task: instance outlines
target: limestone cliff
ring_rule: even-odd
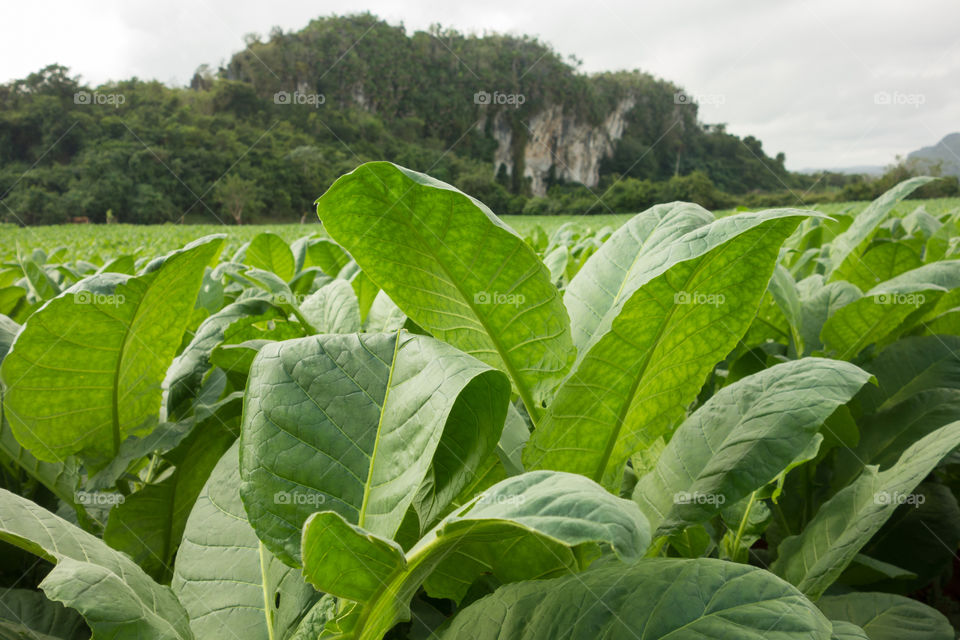
[[[514,132],[507,109],[497,109],[492,119],[490,131],[497,143],[494,159],[493,171],[495,175],[503,165],[508,175],[513,175],[518,154],[523,160],[523,176],[530,179],[531,193],[537,196],[545,195],[551,170],[556,178],[579,183],[592,187],[598,185],[600,163],[604,157],[608,157],[613,153],[616,141],[622,137],[626,124],[626,115],[636,104],[635,98],[629,97],[621,100],[599,125],[592,125],[565,111],[563,105],[552,105],[518,124],[526,130],[520,140],[514,140]],[[516,149],[515,144],[523,144],[523,150]],[[484,127],[486,123],[483,119],[478,126]]]

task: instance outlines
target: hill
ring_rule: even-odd
[[[919,170],[927,171],[939,175],[960,177],[960,132],[947,135],[935,145],[921,148],[908,154],[907,161],[915,166]]]
[[[312,217],[312,202],[338,177],[366,160],[385,159],[434,175],[481,199],[498,213],[608,213],[638,211],[658,201],[684,199],[712,207],[752,204],[800,203],[795,193],[803,192],[805,203],[840,191],[861,178],[836,174],[809,176],[787,172],[783,153],[769,157],[757,138],[729,135],[723,124],[702,124],[696,103],[677,85],[638,70],[587,74],[547,45],[527,36],[469,35],[438,27],[412,33],[367,14],[316,19],[299,32],[272,31],[268,38],[253,37],[218,70],[201,65],[188,87],[168,87],[158,82],[133,78],[89,88],[60,64],[0,86],[0,219],[19,224],[60,223],[73,218],[136,223],[286,221]],[[870,196],[869,186],[852,195]]]

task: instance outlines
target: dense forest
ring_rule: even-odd
[[[680,87],[637,70],[585,75],[575,58],[567,59],[534,38],[499,35],[471,36],[437,26],[410,34],[369,14],[316,19],[298,33],[276,29],[266,37],[248,35],[245,48],[218,69],[201,65],[188,87],[175,88],[135,78],[89,87],[62,65],[53,65],[0,88],[0,220],[22,224],[50,224],[82,219],[136,223],[295,220],[312,211],[312,202],[340,175],[369,160],[386,159],[433,175],[477,196],[498,213],[601,213],[638,211],[657,201],[685,199],[709,206],[797,204],[833,199],[870,199],[904,176],[902,167],[877,180],[831,174],[812,176],[787,172],[782,152],[771,158],[756,138],[731,135],[722,124],[701,123],[696,103]],[[956,178],[929,185],[920,195],[951,195],[957,191]]]

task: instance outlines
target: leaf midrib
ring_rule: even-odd
[[[458,281],[453,276],[446,264],[434,250],[407,217],[397,216],[401,224],[409,228],[421,245],[427,247],[426,255],[432,258],[440,268],[448,281],[460,295],[464,303],[482,327],[488,339],[493,345],[511,380],[516,384],[517,390],[535,425],[541,416],[540,408],[534,402],[531,392],[519,377],[518,372],[507,357],[503,346],[497,338],[496,334],[477,310]],[[410,207],[406,205],[408,210],[413,211]],[[524,242],[518,238],[518,242]],[[380,221],[385,218],[379,217]],[[488,222],[494,223],[487,218]]]
[[[602,479],[610,458],[622,431],[628,411],[633,402],[637,390],[645,377],[653,355],[663,336],[667,326],[671,323],[677,311],[677,305],[673,304],[670,308],[660,325],[648,351],[642,362],[626,396],[617,415],[614,429],[607,441],[605,448],[593,476],[594,481],[602,484]],[[699,263],[684,281],[686,286],[702,272],[707,265],[717,257],[705,260],[709,253],[699,256]],[[631,296],[637,295],[644,286],[661,276],[657,276],[636,290]],[[614,318],[611,322],[611,331],[613,328]],[[664,271],[661,275],[665,276],[668,271]]]
[[[383,435],[382,431],[384,423],[386,409],[392,386],[393,376],[397,366],[397,360],[402,334],[398,331],[395,335],[395,344],[383,400],[377,426],[377,434],[371,455],[367,477],[364,487],[363,499],[358,516],[358,526],[365,528],[365,518],[369,501],[376,462]]]

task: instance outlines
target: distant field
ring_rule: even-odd
[[[48,252],[60,247],[67,247],[66,260],[83,259],[97,263],[105,258],[126,253],[153,255],[175,249],[197,238],[214,233],[227,233],[229,237],[227,253],[264,231],[272,231],[288,242],[305,235],[324,234],[320,223],[299,224],[248,225],[242,227],[206,224],[194,225],[72,225],[29,227],[19,227],[12,225],[0,225],[0,259],[7,260],[15,257],[18,245],[23,250],[42,248]],[[634,214],[603,214],[584,216],[569,215],[549,216],[503,216],[504,221],[522,234],[526,234],[539,224],[548,234],[565,223],[577,223],[593,231],[606,226],[617,228]],[[960,198],[944,198],[919,201],[915,200],[903,202],[894,209],[896,215],[902,215],[921,205],[934,217],[960,208]],[[867,202],[846,202],[818,205],[813,207],[827,214],[856,213],[865,206]],[[717,216],[729,215],[733,210],[716,211]]]

